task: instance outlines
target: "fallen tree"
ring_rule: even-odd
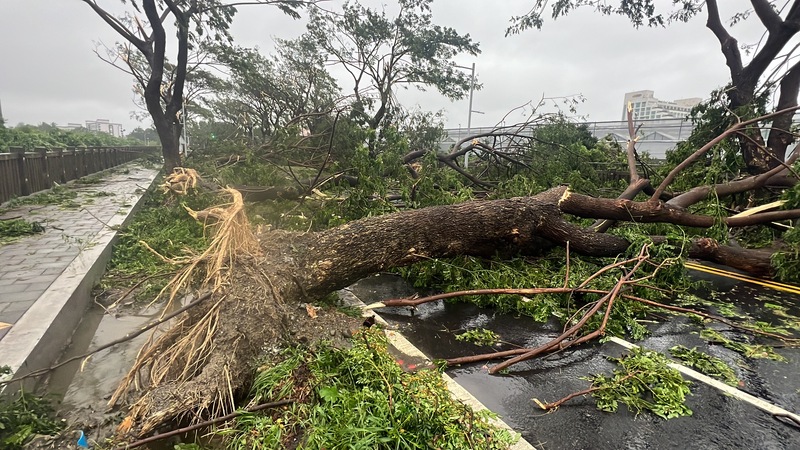
[[[132,407],[120,430],[146,434],[172,418],[225,415],[235,408],[235,396],[247,387],[254,371],[253,362],[267,348],[283,340],[291,312],[302,302],[312,302],[371,274],[428,260],[463,255],[489,258],[498,255],[542,256],[554,248],[567,246],[571,252],[596,257],[615,257],[628,251],[632,243],[621,236],[599,232],[596,227],[579,225],[567,218],[571,216],[609,221],[658,222],[706,227],[717,225],[719,218],[687,211],[686,207],[715,192],[737,193],[768,184],[772,177],[792,177],[788,166],[722,186],[703,187],[665,202],[661,199],[672,178],[667,177],[646,201],[631,200],[650,183],[637,175],[633,137],[628,148],[632,184],[618,199],[596,198],[574,193],[563,185],[529,197],[474,201],[405,211],[358,220],[325,231],[301,233],[276,230],[254,234],[246,220],[241,192],[229,188],[230,204],[197,212],[189,211],[194,217],[215,227],[215,236],[207,252],[184,260],[187,266],[172,282],[171,298],[176,300],[197,269],[204,269],[202,289],[211,292],[210,298],[180,316],[172,327],[153,339],[142,349],[135,364],[110,402],[131,401]],[[641,266],[650,264],[646,246],[642,246],[635,257],[627,261],[634,265],[615,285],[590,306],[586,316],[546,348],[518,351],[518,361],[564,346],[560,343],[578,344],[602,335],[605,326],[587,334],[578,334],[588,317],[604,309],[606,320],[618,296],[630,295],[625,286],[648,277],[634,276]],[[709,238],[694,238],[689,243],[687,256],[722,263],[762,277],[775,271],[770,252],[729,246]],[[800,217],[800,209],[790,209],[722,220],[731,228]],[[193,183],[181,173],[181,191]],[[695,159],[711,148],[713,143],[696,151]],[[652,243],[667,239],[662,236],[651,236]]]

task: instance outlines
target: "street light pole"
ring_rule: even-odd
[[[473,62],[471,66],[472,67],[466,66],[455,65],[455,67],[465,69],[470,69],[471,71],[470,83],[469,106],[468,112],[467,131],[468,137],[471,133],[471,118],[473,111],[473,97],[475,85],[475,76],[476,64]],[[469,166],[469,151],[464,156],[464,166],[467,170]]]
[[[470,94],[469,101],[468,126],[467,124],[468,131],[468,135],[471,134],[471,118],[473,111],[473,98],[475,83],[475,69],[476,65],[473,61],[471,68]],[[464,156],[464,165],[465,169],[469,169],[469,151]]]

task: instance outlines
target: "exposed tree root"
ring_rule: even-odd
[[[232,412],[236,395],[247,387],[254,370],[253,363],[266,347],[276,345],[287,327],[287,307],[327,294],[372,273],[433,258],[467,255],[486,257],[501,254],[537,255],[569,241],[570,251],[593,256],[618,256],[631,244],[623,238],[580,227],[562,218],[564,213],[599,219],[679,222],[686,221],[703,226],[716,223],[705,216],[690,215],[658,201],[639,202],[581,197],[560,186],[532,197],[473,202],[415,210],[364,219],[318,233],[269,232],[259,241],[252,233],[243,211],[241,193],[226,189],[231,203],[190,214],[207,225],[213,234],[210,247],[202,253],[170,261],[186,264],[165,289],[172,304],[194,283],[214,293],[210,300],[186,313],[169,329],[151,338],[139,354],[136,362],[110,401],[133,401],[125,426],[137,434],[146,434],[170,419],[188,416],[194,420]],[[569,329],[545,345],[531,349],[520,349],[448,361],[452,364],[502,357],[514,357],[492,368],[492,373],[533,357],[583,343],[603,335],[615,302],[620,298],[638,300],[628,294],[631,287],[649,279],[636,273],[651,263],[646,245],[636,257],[608,265],[575,288],[517,290],[521,294],[583,292],[601,296],[569,322]],[[748,267],[763,271],[772,269],[767,254],[743,250],[737,253],[712,241],[694,244],[688,253],[697,252],[714,261],[736,265],[745,260]],[[624,273],[611,290],[592,290],[587,285],[603,272],[625,266]],[[601,326],[584,335],[586,322],[602,313]],[[191,178],[179,181],[178,191],[184,191],[195,181]],[[756,221],[774,220],[764,213],[754,215]]]
[[[153,334],[139,353],[134,364],[110,400],[111,405],[126,399],[130,391],[148,390],[133,405],[124,424],[140,433],[147,433],[165,421],[191,412],[199,417],[206,413],[217,415],[234,410],[233,395],[247,380],[251,371],[250,362],[261,352],[263,343],[276,339],[279,329],[259,327],[256,318],[274,316],[281,299],[268,287],[269,279],[260,273],[247,273],[245,261],[261,254],[261,249],[244,214],[241,194],[234,190],[225,190],[232,199],[230,203],[197,212],[188,209],[191,216],[205,223],[214,233],[209,247],[199,255],[190,255],[179,261],[185,264],[162,292],[170,291],[165,313],[198,276],[197,271],[202,268],[200,279],[201,288],[215,293],[211,301],[189,311],[170,328],[159,336]],[[188,187],[182,184],[197,183],[195,178],[179,181],[180,192],[185,192]],[[237,286],[255,287],[261,292],[237,292]]]

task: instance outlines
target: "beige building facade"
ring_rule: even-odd
[[[633,119],[638,120],[682,119],[685,118],[690,112],[692,108],[701,102],[702,98],[688,98],[671,101],[660,100],[654,97],[654,91],[650,90],[643,90],[641,91],[629,92],[625,94],[622,116],[621,120],[627,120],[627,106],[630,102],[633,108]]]

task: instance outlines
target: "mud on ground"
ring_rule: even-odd
[[[76,443],[82,429],[92,442],[104,443],[107,438],[111,438],[126,414],[128,407],[109,408],[107,403],[120,378],[119,373],[124,373],[132,364],[139,347],[149,333],[145,333],[134,343],[121,344],[123,348],[113,348],[93,356],[80,371],[76,366],[65,376],[73,378],[69,389],[70,380],[61,381],[66,392],[62,406],[58,414],[66,423],[66,429],[56,436],[39,436],[26,445],[26,450],[44,450],[77,448]],[[312,302],[286,302],[276,307],[276,315],[283,318],[261,325],[267,327],[278,326],[282,329],[274,345],[263,349],[262,355],[253,355],[257,358],[273,357],[281,352],[284,347],[297,345],[314,346],[323,340],[336,347],[349,347],[352,334],[363,326],[363,319],[349,316],[334,306],[317,306]],[[131,296],[112,310],[103,309],[113,304],[128,289],[115,289],[104,293],[95,291],[98,305],[90,311],[81,327],[92,327],[82,331],[94,337],[73,343],[70,354],[80,354],[123,336],[157,318],[163,305],[149,306],[142,301],[130,303]],[[247,302],[256,302],[263,299],[263,286],[249,276],[237,276],[237,298],[247,297]],[[115,380],[107,380],[110,373],[115,373]],[[248,314],[247,308],[242,308],[242,315]],[[253,323],[245,319],[242,323]],[[163,448],[173,448],[169,445]]]

